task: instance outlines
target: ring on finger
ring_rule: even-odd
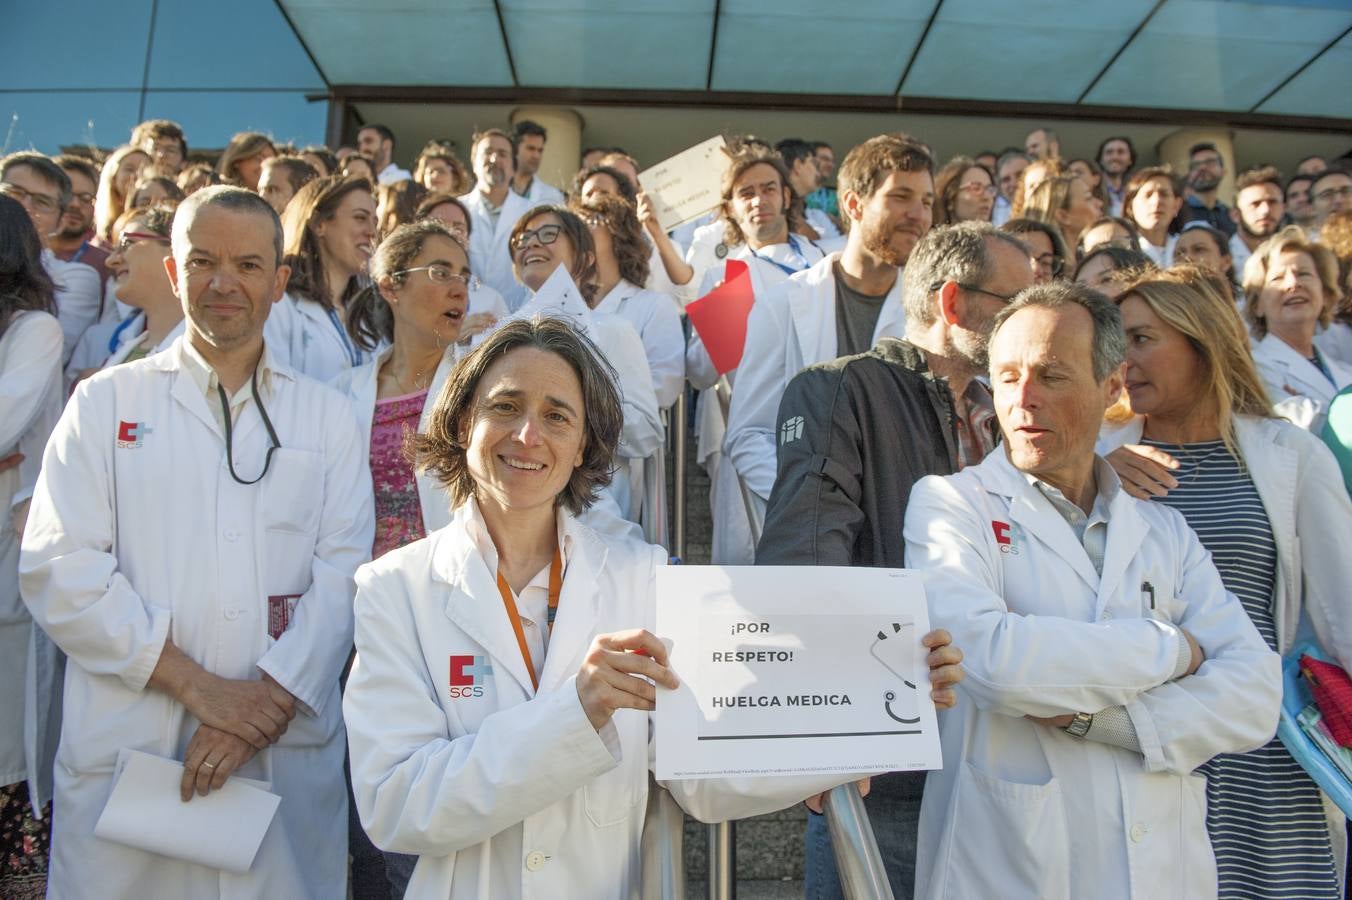
[[[205,768],[214,770],[217,766],[217,764],[204,761],[201,765]]]

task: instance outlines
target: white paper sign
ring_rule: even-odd
[[[656,763],[658,779],[821,773],[867,773],[940,768],[940,745],[921,637],[930,629],[921,576],[909,570],[866,568],[672,566],[657,570],[657,634],[671,646],[671,664],[682,685],[675,691],[658,688],[656,708]]]
[[[657,220],[664,231],[670,231],[703,215],[718,206],[721,200],[721,181],[729,163],[724,137],[717,136],[688,149],[640,173],[638,177],[642,189],[652,203]]]
[[[537,315],[552,316],[567,319],[578,331],[589,335],[591,331],[591,311],[565,266],[560,264],[535,294],[514,314],[514,318],[528,319]]]
[[[267,783],[231,776],[222,788],[202,797],[195,794],[187,804],[180,799],[180,785],[183,774],[183,763],[125,748],[119,753],[111,795],[94,829],[100,839],[238,874],[247,874],[282,799],[270,791]]]

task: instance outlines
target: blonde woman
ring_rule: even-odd
[[[114,245],[114,226],[119,216],[125,211],[128,198],[133,191],[142,170],[151,163],[150,156],[140,149],[130,145],[124,145],[113,152],[105,161],[102,167],[95,203],[95,223],[97,242],[107,249]]]
[[[1127,345],[1125,382],[1137,420],[1135,432],[1119,433],[1119,440],[1141,443],[1174,467],[1168,476],[1124,463],[1129,450],[1110,457],[1128,492],[1176,507],[1209,551],[1227,589],[1236,595],[1271,648],[1284,654],[1292,649],[1299,622],[1307,618],[1324,650],[1345,666],[1352,663],[1352,610],[1346,602],[1346,586],[1352,583],[1352,559],[1346,551],[1346,536],[1352,529],[1352,503],[1345,492],[1329,489],[1340,482],[1339,466],[1318,438],[1275,417],[1236,310],[1209,274],[1189,266],[1150,275],[1130,287],[1120,302]],[[1247,754],[1217,756],[1197,771],[1207,778],[1207,823],[1217,863],[1220,896],[1332,898],[1342,897],[1320,791],[1277,739]]]
[[[1253,356],[1278,414],[1318,435],[1322,430],[1330,403],[1337,392],[1352,384],[1352,368],[1327,356],[1314,343],[1316,333],[1328,327],[1341,297],[1337,259],[1328,248],[1307,238],[1301,227],[1287,227],[1259,246],[1246,264],[1244,276],[1245,314],[1254,341]]]
[[[1055,227],[1059,230],[1067,247],[1072,249],[1078,245],[1081,234],[1103,214],[1103,205],[1083,179],[1076,175],[1067,174],[1052,176],[1040,182],[1031,190],[1022,211],[1023,217],[1046,223]]]

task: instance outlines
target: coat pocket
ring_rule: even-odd
[[[970,763],[964,763],[956,790],[953,822],[948,835],[953,844],[948,863],[945,896],[955,898],[1000,897],[1009,900],[1016,898],[1069,898],[1069,840],[1060,786],[1054,776],[1043,784],[1025,784],[1001,780],[979,770]]]
[[[588,819],[596,828],[606,828],[626,823],[635,813],[640,797],[645,795],[647,781],[647,713],[631,710],[621,710],[616,713],[613,720],[619,735],[622,755],[620,763],[616,768],[588,782],[583,788],[584,809]]]
[[[304,593],[309,587],[312,579],[313,561],[322,512],[324,476],[322,456],[316,452],[283,448],[275,451],[267,478],[268,484],[260,499],[260,520],[264,532],[265,590],[268,596],[285,597]]]

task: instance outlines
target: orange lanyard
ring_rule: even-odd
[[[499,569],[497,576],[497,583],[509,619],[511,623],[534,690],[538,691],[538,680],[529,647],[526,640],[521,619],[509,585]],[[556,547],[549,574],[547,625],[551,633],[559,601],[561,589],[562,565],[560,551]]]

